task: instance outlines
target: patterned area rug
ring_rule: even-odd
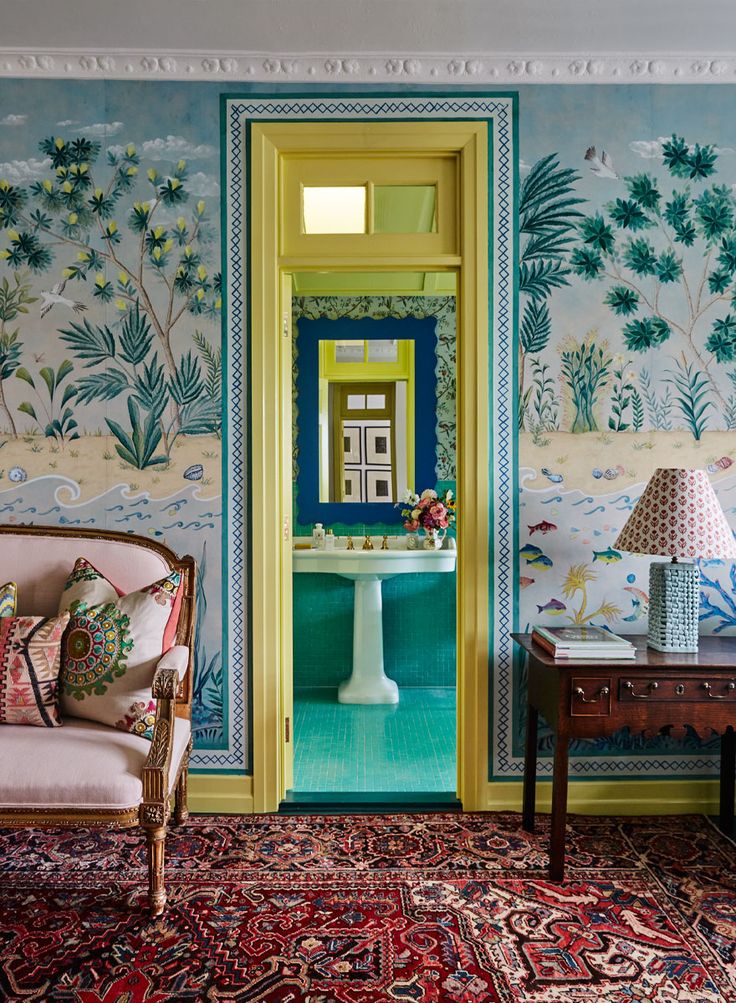
[[[447,1003],[733,1003],[736,999],[736,862],[733,846],[704,817],[627,819],[573,818],[569,829],[568,879],[558,886],[545,879],[547,818],[533,837],[522,832],[517,814],[306,817],[193,817],[185,828],[171,831],[167,846],[168,910],[157,922],[145,918],[143,842],[137,832],[0,831],[0,1000],[9,1001],[72,1001],[76,1003],[162,1003],[166,1001],[356,1003],[385,1000]]]

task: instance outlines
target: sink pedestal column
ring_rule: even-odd
[[[338,690],[339,703],[362,704],[394,704],[399,702],[398,685],[385,675],[383,657],[382,608],[381,577],[366,577],[354,581],[353,665],[351,677],[340,684]]]

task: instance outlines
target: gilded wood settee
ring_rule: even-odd
[[[139,825],[145,831],[149,878],[149,902],[152,915],[160,915],[165,908],[164,844],[173,798],[175,822],[182,823],[187,819],[187,777],[191,740],[191,714],[196,571],[193,557],[178,558],[168,547],[146,538],[117,532],[70,528],[0,526],[0,582],[15,581],[18,586],[18,615],[55,615],[67,576],[78,557],[85,557],[124,593],[137,591],[175,570],[181,571],[182,600],[175,643],[158,661],[151,692],[157,704],[152,740],[91,721],[65,716],[62,727],[46,728],[0,724],[0,827],[125,827]]]

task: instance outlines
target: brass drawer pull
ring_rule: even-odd
[[[624,684],[625,688],[629,691],[631,697],[635,699],[640,699],[644,700],[649,699],[650,693],[638,694],[634,691],[634,683],[630,681],[626,681]],[[659,684],[654,680],[647,685],[650,692],[658,689]]]
[[[719,695],[711,692],[712,688],[710,682],[702,682],[702,688],[706,691],[708,698],[716,700],[723,700],[728,698],[728,693]],[[730,681],[726,686],[727,691],[732,693],[736,688],[736,683]]]
[[[589,698],[586,697],[584,689],[578,686],[574,691],[575,696],[582,702],[588,704],[598,703],[600,699],[608,696],[610,691],[609,686],[603,686],[593,697]]]

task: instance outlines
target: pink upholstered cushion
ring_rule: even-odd
[[[18,587],[18,613],[25,615],[52,616],[56,614],[66,579],[77,558],[84,556],[125,594],[135,591],[166,575],[173,569],[161,554],[132,539],[124,541],[32,534],[19,525],[16,532],[0,536],[0,582],[15,581]]]
[[[0,617],[0,725],[30,725],[53,728],[61,724],[58,710],[60,651],[63,633],[69,621],[69,612],[53,618],[35,617]]]
[[[178,613],[181,576],[177,570],[142,589],[123,596],[86,558],[78,558],[65,586],[59,609],[69,609],[72,615],[62,646],[61,697],[62,713],[100,722],[145,737],[151,738],[155,709],[151,692],[154,670],[175,632]]]
[[[142,799],[141,772],[151,744],[136,736],[96,723],[75,718],[65,718],[63,727],[58,729],[35,729],[12,726],[0,727],[0,808],[56,808],[123,809],[138,806]],[[190,737],[190,722],[176,718],[169,782],[170,791]]]

